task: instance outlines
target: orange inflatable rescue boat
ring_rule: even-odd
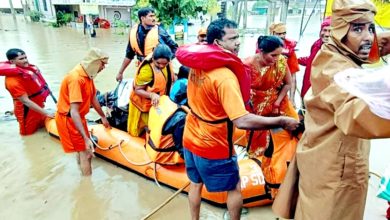
[[[176,151],[160,150],[151,148],[150,141],[145,141],[144,138],[131,136],[126,132],[115,128],[107,129],[101,124],[89,124],[88,128],[96,148],[96,155],[122,167],[156,181],[157,184],[163,184],[175,189],[179,189],[187,185],[189,181],[186,172],[184,162],[180,157]],[[261,158],[252,158],[244,157],[240,158],[240,153],[236,150],[238,155],[243,201],[244,207],[250,207],[266,205],[272,203],[270,190],[267,186],[260,165]],[[160,117],[169,117],[169,114],[161,113],[167,111],[171,111],[179,107],[167,97],[163,95],[160,100],[159,109],[152,108],[149,117],[154,117],[153,119]],[[227,193],[210,193],[204,187],[201,195],[203,200],[218,206],[226,206]],[[46,120],[46,128],[50,135],[58,138],[58,134],[54,118]],[[245,136],[245,131],[239,129],[239,133],[235,134],[237,141]],[[176,164],[169,163],[169,161],[176,161]],[[241,147],[242,151],[246,152],[246,149]],[[153,126],[149,126],[149,130],[153,129]],[[154,135],[147,135],[148,139]],[[188,192],[188,186],[184,191]],[[167,158],[174,158],[168,161]]]

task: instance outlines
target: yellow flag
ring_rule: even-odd
[[[387,0],[372,0],[372,1],[375,5],[378,11],[375,17],[375,22],[380,26],[386,28],[390,28],[390,3],[388,2],[384,2]],[[327,0],[326,5],[325,16],[330,16],[332,13],[332,8],[333,0]]]

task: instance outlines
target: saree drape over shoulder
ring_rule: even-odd
[[[274,108],[274,104],[278,97],[279,93],[282,88],[287,71],[287,62],[285,56],[280,56],[277,62],[271,66],[261,67],[258,56],[255,55],[246,59],[244,62],[251,70],[251,100],[253,104],[253,113],[263,116],[276,116],[272,114]],[[249,153],[253,155],[261,155],[263,151],[267,148],[269,140],[266,138],[269,131],[265,130],[266,131],[255,131],[252,140],[251,146]],[[298,119],[298,116],[294,108],[286,95],[280,104],[279,111],[281,115],[289,116]]]
[[[261,156],[262,168],[268,191],[273,199],[276,195],[280,185],[284,179],[287,169],[287,165],[295,153],[298,139],[289,132],[281,128],[267,130],[253,131],[253,135],[250,142],[249,152],[250,156]],[[251,88],[252,94],[251,99],[253,103],[253,112],[258,115],[267,116],[273,116],[274,104],[278,97],[284,83],[284,79],[287,73],[287,64],[285,56],[279,56],[278,60],[274,65],[265,67],[260,67],[259,57],[256,55],[244,61],[251,71]],[[298,119],[298,116],[288,98],[286,94],[281,103],[279,109],[279,114],[289,116]],[[251,136],[251,130],[246,135]]]

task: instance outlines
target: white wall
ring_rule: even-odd
[[[104,14],[105,19],[109,20],[111,24],[120,14],[120,20],[123,21],[128,24],[130,23],[130,12],[129,12],[127,7],[113,7],[107,6],[102,10],[104,10],[106,14]]]
[[[9,1],[10,0],[0,0],[0,8],[10,8]],[[15,9],[19,8],[17,9],[22,9],[21,1],[19,0],[12,0],[13,6]]]
[[[50,5],[50,1],[48,0],[38,0],[39,2],[40,12],[44,14],[45,17],[51,19],[51,18],[55,18],[55,12],[54,5]],[[44,2],[46,2],[46,9],[44,6]]]

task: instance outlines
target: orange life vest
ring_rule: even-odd
[[[0,76],[17,76],[19,75],[28,76],[28,70],[24,69],[17,66],[8,61],[4,61],[6,62],[0,62]]]
[[[144,51],[141,50],[138,41],[138,32],[139,24],[137,24],[131,29],[129,37],[129,41],[132,48],[137,54],[137,55],[145,57],[152,53],[154,48],[158,45],[159,41],[158,25],[155,25],[146,35],[144,41]]]
[[[151,160],[156,163],[170,165],[175,164],[184,163],[184,161],[180,156],[175,147],[175,145],[171,134],[166,135],[162,135],[162,131],[165,124],[171,117],[180,107],[176,103],[172,102],[168,96],[164,95],[160,97],[158,109],[152,107],[149,112],[149,119],[148,130],[146,136],[146,150]]]
[[[268,147],[261,158],[262,166],[261,166],[265,179],[266,185],[274,199],[279,190],[279,188],[283,181],[285,177],[287,170],[288,166],[295,154],[298,142],[298,138],[291,136],[290,132],[283,129],[271,129],[267,135],[269,135],[269,143]]]
[[[162,71],[155,71],[156,68],[152,61],[145,59],[140,65],[137,70],[136,73],[135,79],[133,85],[133,91],[131,94],[130,99],[131,103],[137,107],[141,112],[149,112],[149,111],[151,107],[151,99],[143,97],[135,93],[135,84],[137,80],[136,80],[141,68],[145,65],[150,65],[153,73],[153,77],[152,84],[147,86],[146,91],[156,93],[160,95],[164,95],[169,93],[172,83],[174,79],[174,73],[170,63],[167,66],[168,76],[166,79]]]
[[[4,76],[8,77],[19,76],[23,77],[24,79],[33,82],[27,84],[28,97],[34,101],[37,101],[37,103],[43,102],[49,94],[49,89],[46,82],[41,74],[40,70],[34,65],[29,64],[29,67],[19,67],[13,64],[8,61],[4,62],[0,62],[0,76]]]

